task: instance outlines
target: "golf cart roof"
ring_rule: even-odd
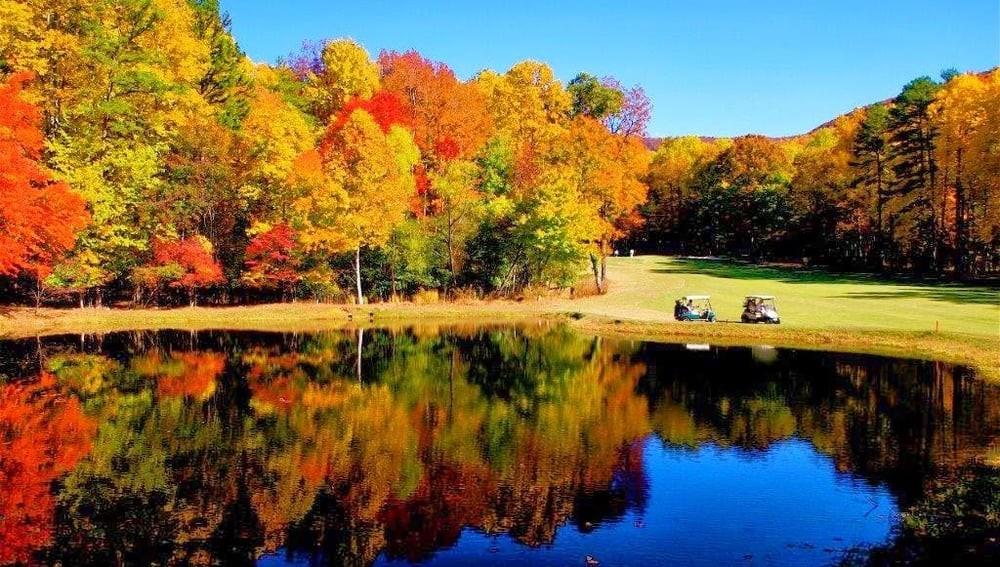
[[[756,295],[752,294],[745,297],[748,299],[753,298],[767,300],[771,300],[775,299],[775,296],[771,295]]]
[[[683,300],[706,300],[710,299],[710,295],[687,295],[680,298]]]

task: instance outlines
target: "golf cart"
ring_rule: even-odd
[[[741,319],[745,323],[761,323],[780,324],[780,318],[776,308],[775,297],[770,295],[750,295],[745,297]]]
[[[701,321],[714,322],[716,319],[716,315],[711,305],[710,296],[706,295],[687,295],[675,301],[674,316],[677,321]]]

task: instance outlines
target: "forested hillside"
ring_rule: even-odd
[[[921,76],[905,85],[896,98],[845,114],[805,135],[780,139],[749,135],[731,140],[685,137],[662,140],[655,152],[647,179],[652,190],[645,211],[648,222],[642,235],[650,249],[699,254],[726,254],[759,258],[805,259],[842,268],[926,274],[948,272],[964,278],[997,271],[1000,249],[1000,72],[973,73],[944,72],[939,80]]]
[[[947,74],[940,80],[916,78],[892,102],[852,113],[805,137],[778,141],[752,135],[731,140],[666,139],[654,153],[643,145],[652,105],[642,90],[582,72],[564,86],[546,64],[526,60],[503,72],[485,70],[463,82],[447,66],[412,52],[382,52],[375,58],[351,39],[312,43],[275,65],[251,62],[240,49],[216,0],[0,0],[0,295],[15,301],[131,302],[138,305],[207,301],[218,303],[309,298],[320,300],[383,300],[427,290],[481,295],[574,285],[589,265],[595,288],[606,288],[604,260],[620,244],[653,251],[792,259],[863,269],[975,276],[997,270],[1000,233],[1000,74]]]

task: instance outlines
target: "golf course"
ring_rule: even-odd
[[[775,295],[783,326],[796,329],[852,329],[906,331],[942,331],[997,338],[1000,331],[1000,288],[934,282],[890,281],[866,274],[839,274],[818,270],[746,265],[716,260],[681,259],[658,256],[641,256],[633,258],[613,258],[609,260],[610,291],[607,295],[579,300],[580,312],[653,321],[672,321],[673,300],[688,294],[708,294],[720,321],[739,322],[743,298],[750,294]]]
[[[673,342],[695,342],[732,345],[751,344],[882,354],[971,364],[984,379],[1000,381],[1000,291],[996,287],[913,280],[891,280],[867,274],[845,274],[797,267],[749,265],[724,260],[639,256],[610,258],[608,265],[609,288],[607,294],[571,299],[564,293],[554,297],[426,303],[380,303],[363,306],[306,302],[244,306],[147,309],[55,309],[9,308],[0,313],[0,336],[9,338],[68,333],[100,333],[123,330],[158,329],[242,329],[302,332],[357,326],[403,326],[413,324],[473,324],[534,319],[557,319],[567,321],[582,332]],[[743,297],[750,294],[774,295],[781,318],[781,325],[740,324]],[[719,320],[715,323],[673,321],[673,305],[677,297],[708,294]]]

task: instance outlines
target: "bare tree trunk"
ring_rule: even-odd
[[[355,253],[355,271],[356,281],[357,303],[360,305],[364,303],[364,298],[362,290],[361,274],[360,269],[360,245],[357,245]]]
[[[448,218],[447,221],[447,233],[446,237],[447,241],[448,257],[449,271],[453,281],[455,277],[455,263],[453,239],[454,227],[453,223],[451,206],[449,202]]]

